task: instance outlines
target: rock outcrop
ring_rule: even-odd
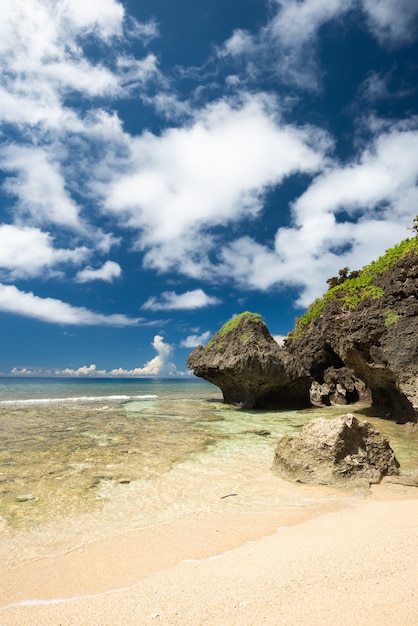
[[[365,421],[359,421],[353,414],[347,414],[331,420],[321,418],[311,421],[297,436],[285,435],[279,442],[275,452],[274,467],[283,478],[305,483],[367,485],[380,482],[385,475],[398,475],[399,464],[387,439],[376,430],[373,425]]]
[[[187,365],[195,375],[209,381],[221,389],[226,403],[240,404],[248,408],[293,408],[306,407],[310,405],[309,391],[311,379],[307,371],[299,365],[298,360],[277,344],[259,315],[253,313],[245,312],[224,325],[213,337],[205,347],[199,346],[188,356]]]
[[[370,391],[373,407],[382,415],[400,422],[417,421],[418,417],[418,255],[414,250],[400,258],[385,271],[376,273],[372,286],[374,291],[351,308],[347,306],[344,293],[339,297],[326,301],[322,312],[305,327],[302,333],[295,332],[286,343],[287,350],[309,373],[319,386],[326,383],[327,371],[346,368],[362,381]]]
[[[279,347],[258,314],[245,313],[224,325],[205,347],[199,346],[189,356],[187,365],[196,374],[221,388],[226,402],[257,408],[297,408],[314,404],[349,404],[359,401],[370,402],[377,413],[401,423],[418,421],[418,238],[403,242],[361,271],[348,276],[348,267],[340,271],[340,278],[330,279],[331,289],[311,306],[306,316],[298,320],[284,347]]]

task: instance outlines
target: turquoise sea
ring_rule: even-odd
[[[226,506],[252,510],[270,510],[280,507],[307,507],[363,496],[331,488],[285,485],[271,469],[275,446],[282,434],[297,432],[314,417],[339,415],[354,408],[338,407],[292,411],[252,411],[224,404],[219,388],[198,379],[92,379],[0,378],[0,568],[15,565],[25,560],[65,552],[96,538],[118,532],[165,523],[182,515],[222,510]],[[388,436],[403,467],[418,467],[416,443],[412,445],[401,426],[377,418],[369,420]],[[370,410],[355,406],[356,412],[369,418]]]

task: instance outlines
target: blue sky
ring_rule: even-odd
[[[0,35],[0,373],[17,375],[156,376],[186,375],[186,355],[234,315],[246,309],[261,313],[275,337],[286,335],[308,304],[327,289],[326,279],[346,266],[356,270],[407,236],[418,209],[418,4],[409,0],[141,0],[1,0]]]

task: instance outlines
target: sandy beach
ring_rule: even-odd
[[[31,561],[2,572],[0,626],[102,626],[156,624],[173,625],[253,626],[257,624],[323,625],[328,624],[414,624],[418,610],[418,494],[416,488],[389,484],[373,486],[368,496],[338,506],[295,512],[270,510],[259,514],[234,507],[232,497],[223,512],[195,514],[151,528],[114,535],[86,545],[65,555]]]

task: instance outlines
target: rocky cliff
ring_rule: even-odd
[[[306,315],[297,321],[294,331],[289,335],[284,348],[278,346],[258,314],[244,313],[222,327],[205,347],[199,346],[189,355],[188,366],[197,375],[220,387],[226,402],[237,403],[256,408],[296,408],[310,404],[309,390],[318,402],[347,404],[369,397],[377,413],[400,422],[418,421],[418,239],[415,237],[396,246],[375,262],[357,272],[341,271],[339,279],[330,279],[331,288],[309,308]]]
[[[416,238],[407,241],[392,249],[380,259],[366,268],[358,275],[341,283],[311,307],[306,318],[299,321],[286,343],[286,349],[309,373],[313,380],[320,384],[325,380],[329,369],[347,368],[358,378],[362,380],[370,391],[372,403],[378,413],[401,422],[417,421],[418,415],[418,242]]]

